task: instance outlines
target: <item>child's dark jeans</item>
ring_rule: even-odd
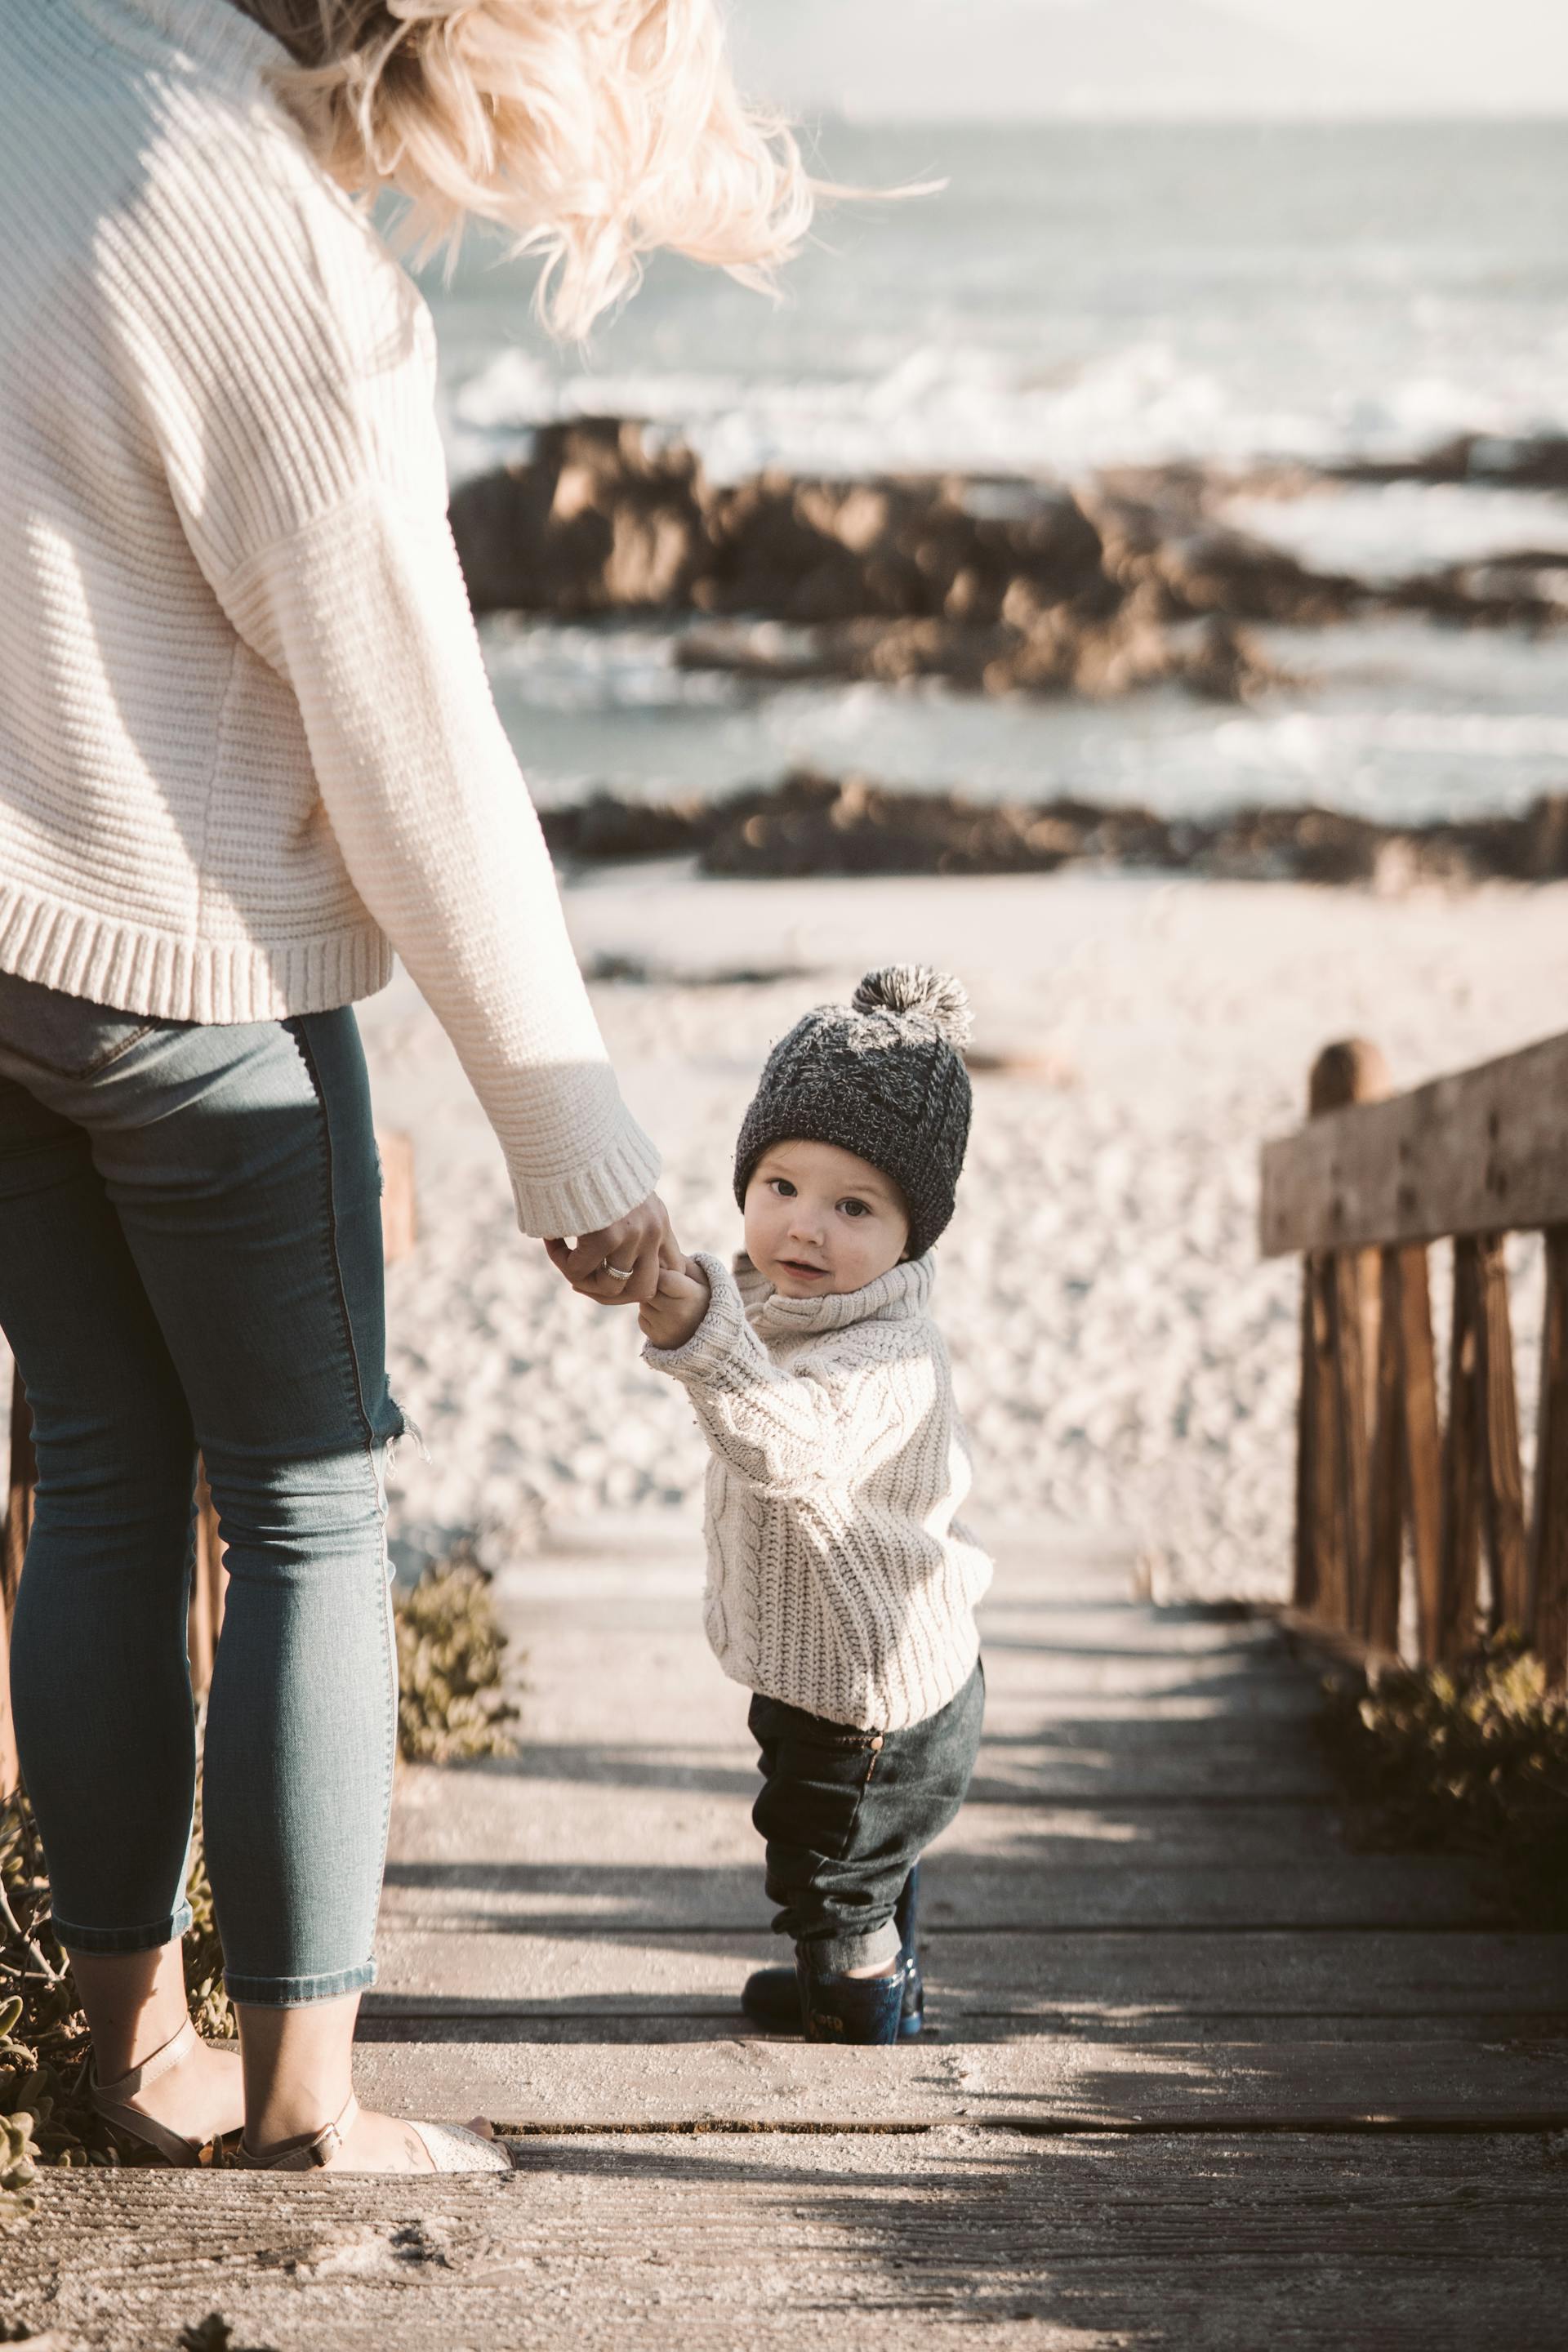
[[[748,1721],[760,1748],[764,1786],[753,1810],[754,1824],[766,1842],[766,1893],[781,1907],[773,1929],[816,1948],[813,1958],[827,1972],[872,1968],[895,1959],[900,1946],[892,1916],[908,1876],[923,1852],[957,1814],[968,1789],[979,1746],[984,1706],[984,1674],[979,1666],[949,1705],[918,1725],[894,1731],[864,1730],[819,1717],[766,1696],[753,1696]]]

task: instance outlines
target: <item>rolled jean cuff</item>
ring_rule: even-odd
[[[181,1938],[191,1927],[193,1915],[189,1904],[184,1901],[174,1912],[147,1926],[120,1929],[91,1929],[72,1926],[55,1914],[52,1920],[54,1935],[68,1953],[75,1951],[86,1956],[115,1956],[155,1950]]]
[[[845,1974],[862,1969],[889,1969],[903,1949],[897,1925],[890,1918],[879,1928],[862,1936],[837,1936],[810,1939],[809,1949],[813,1968],[824,1974]]]
[[[242,2005],[279,2009],[297,2007],[336,1999],[362,1990],[375,1983],[377,1969],[374,1959],[351,1969],[324,1975],[279,1978],[250,1978],[226,1971],[225,1985],[230,2000]]]

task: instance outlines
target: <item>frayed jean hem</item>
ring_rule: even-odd
[[[226,1971],[225,1983],[230,2000],[242,2005],[282,2009],[342,1998],[370,1987],[376,1979],[376,1963],[373,1960],[332,1974],[279,1978],[247,1978]]]
[[[813,1966],[825,1974],[846,1974],[860,1969],[882,1969],[890,1972],[902,1949],[899,1930],[891,1919],[878,1928],[861,1936],[833,1935],[805,1938]]]
[[[75,1927],[55,1915],[52,1921],[55,1937],[68,1954],[74,1951],[88,1957],[127,1955],[156,1950],[183,1937],[192,1925],[193,1913],[188,1903],[183,1903],[175,1912],[148,1926],[121,1929],[91,1929]]]

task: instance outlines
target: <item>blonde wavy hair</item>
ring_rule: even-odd
[[[508,231],[514,251],[543,257],[538,307],[558,334],[577,337],[637,284],[645,255],[666,247],[762,287],[805,237],[817,193],[785,121],[741,100],[731,76],[718,0],[237,0],[290,52],[278,86],[324,166],[345,185],[368,194],[392,187],[410,201],[405,233],[423,252],[456,248],[467,220],[481,218]]]

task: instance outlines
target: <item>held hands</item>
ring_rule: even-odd
[[[602,1306],[648,1305],[655,1297],[662,1268],[675,1271],[687,1264],[675,1239],[665,1206],[657,1195],[652,1196],[606,1228],[578,1236],[574,1243],[563,1238],[547,1239],[543,1244],[552,1263],[578,1294]]]
[[[710,1282],[697,1261],[687,1258],[679,1268],[660,1267],[656,1297],[641,1307],[638,1325],[645,1337],[657,1348],[669,1349],[679,1349],[693,1337],[707,1314],[711,1296]]]

